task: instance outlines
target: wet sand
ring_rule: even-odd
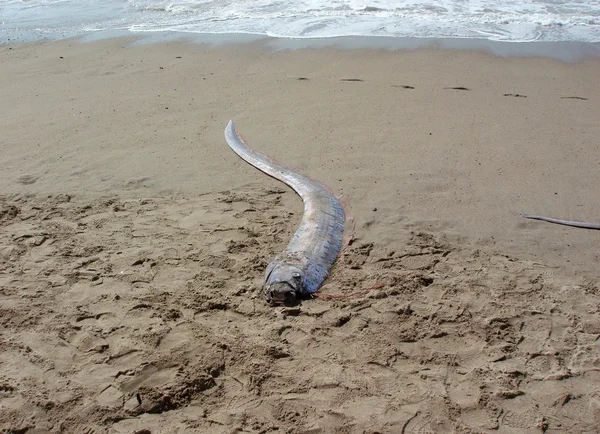
[[[178,41],[136,46],[121,38],[82,44],[75,41],[0,46],[0,120],[0,430],[31,432],[339,432],[591,432],[599,430],[600,331],[598,273],[600,232],[520,219],[516,211],[582,220],[598,220],[600,89],[597,85],[600,61],[589,59],[573,64],[545,58],[499,58],[482,52],[427,49],[406,51],[313,48],[275,51],[258,43],[212,47]],[[267,306],[258,291],[267,262],[287,244],[301,216],[302,202],[291,190],[241,161],[226,145],[222,131],[230,118],[253,148],[326,184],[346,202],[352,239],[318,297],[293,308]]]

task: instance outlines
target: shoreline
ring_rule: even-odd
[[[475,51],[487,53],[499,57],[538,57],[554,59],[569,63],[574,63],[589,59],[600,59],[600,42],[558,41],[552,42],[542,41],[526,42],[498,41],[482,38],[421,38],[370,36],[342,36],[323,38],[292,38],[274,37],[258,34],[240,34],[232,33],[216,34],[165,31],[155,32],[135,32],[127,30],[110,30],[70,36],[63,38],[45,38],[39,41],[31,40],[26,37],[20,40],[1,42],[0,46],[11,45],[22,43],[47,43],[68,40],[76,40],[83,43],[88,43],[103,40],[125,38],[135,40],[134,44],[148,44],[172,42],[185,42],[193,44],[204,44],[214,47],[221,47],[231,45],[259,44],[270,50],[293,50],[323,48],[347,50],[364,49],[398,51],[410,51],[424,49]]]

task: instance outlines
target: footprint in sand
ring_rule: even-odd
[[[21,210],[15,206],[13,205],[0,205],[0,223],[4,222],[3,221],[7,222],[14,219],[20,214]]]
[[[133,189],[138,188],[147,187],[147,184],[150,179],[149,177],[140,177],[142,178],[133,179],[129,181],[125,184],[125,188],[129,188]]]
[[[402,258],[401,261],[402,266],[409,270],[422,270],[431,269],[434,267],[438,260],[435,256],[431,255],[422,255],[409,255]]]
[[[523,98],[527,98],[527,96],[526,95],[522,95],[517,93],[518,94],[506,93],[505,92],[504,96],[516,97]]]
[[[453,90],[470,91],[471,89],[464,87],[447,87],[443,89]]]
[[[29,185],[34,183],[40,178],[32,175],[21,175],[17,180],[18,183],[25,185]]]
[[[435,271],[439,272],[443,276],[446,278],[453,278],[461,276],[465,272],[465,268],[463,265],[457,264],[442,263],[438,263],[435,267]]]

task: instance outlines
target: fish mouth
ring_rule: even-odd
[[[275,282],[265,288],[265,295],[268,303],[272,305],[291,305],[296,303],[297,301],[296,289],[287,282]]]

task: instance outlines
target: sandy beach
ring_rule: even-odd
[[[414,50],[332,49],[272,50],[257,42],[216,47],[179,41],[132,45],[133,39],[111,39],[82,44],[75,40],[0,46],[0,400],[0,432],[15,433],[541,433],[588,433],[600,431],[600,231],[577,229],[519,218],[518,212],[581,220],[599,220],[600,150],[600,59],[568,63],[546,58],[504,58],[477,51],[425,49]],[[250,146],[290,168],[323,182],[342,198],[351,219],[346,226],[350,241],[318,296],[295,307],[268,307],[259,291],[266,264],[289,242],[302,214],[302,201],[293,191],[243,162],[228,148],[222,132],[231,118]]]

